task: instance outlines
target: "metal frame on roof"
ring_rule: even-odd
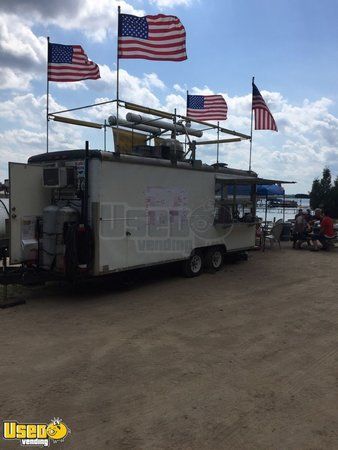
[[[283,184],[295,184],[295,181],[290,181],[278,180],[268,179],[257,177],[250,177],[235,175],[216,173],[214,178],[221,181],[225,184],[235,184],[239,185],[248,184],[264,185]]]

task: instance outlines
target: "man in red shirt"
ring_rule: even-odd
[[[330,239],[334,238],[336,234],[334,230],[333,222],[332,218],[327,214],[329,213],[325,210],[320,220],[320,229],[318,234],[314,236],[313,242],[314,246],[314,250],[318,250],[318,240],[322,245],[322,249],[327,249],[330,241]]]
[[[335,233],[334,229],[333,222],[332,218],[330,217],[329,216],[325,210],[324,213],[323,217],[321,221],[321,232],[325,238],[331,238],[335,237]]]

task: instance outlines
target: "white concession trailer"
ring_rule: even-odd
[[[209,165],[196,159],[196,146],[200,145],[240,141],[251,137],[217,126],[217,130],[230,134],[232,139],[209,141],[191,141],[190,136],[202,137],[203,131],[191,128],[190,118],[148,109],[134,104],[128,104],[129,109],[158,115],[161,119],[128,113],[125,120],[110,116],[109,125],[114,131],[115,152],[91,150],[87,141],[84,149],[50,152],[30,157],[27,164],[9,162],[9,236],[8,255],[12,266],[19,265],[25,270],[35,271],[42,280],[46,275],[74,279],[81,277],[97,277],[112,273],[179,261],[186,276],[198,276],[204,269],[215,271],[220,268],[226,253],[242,253],[254,247],[257,223],[256,212],[256,185],[261,184],[272,184],[276,181],[260,179],[255,172],[230,168],[220,163]],[[53,120],[98,127],[102,125],[50,115]],[[177,139],[177,135],[185,135],[188,151]],[[198,122],[210,129],[215,125]],[[168,131],[172,132],[170,138],[163,138]],[[162,118],[171,119],[172,123],[163,121]]]
[[[127,155],[122,155],[94,150],[75,150],[47,153],[31,157],[27,164],[9,163],[10,183],[10,259],[12,264],[25,263],[37,265],[43,270],[53,271],[71,276],[83,272],[93,276],[181,260],[186,274],[191,276],[198,275],[204,267],[216,270],[221,266],[224,254],[228,252],[242,252],[255,246],[256,227],[255,200],[256,184],[267,183],[252,172],[221,167],[182,162]],[[236,196],[236,185],[251,185],[248,196]]]

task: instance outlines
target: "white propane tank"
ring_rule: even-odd
[[[58,210],[56,224],[57,237],[56,246],[56,251],[57,255],[56,262],[56,269],[63,272],[65,268],[64,258],[65,254],[65,245],[63,233],[64,233],[64,224],[68,222],[78,222],[79,218],[79,213],[75,208],[68,206],[64,206]]]
[[[56,230],[57,215],[59,207],[55,205],[50,205],[45,207],[43,211],[43,228],[42,251],[42,264],[45,269],[50,269],[55,259],[56,255],[56,237],[57,239]]]

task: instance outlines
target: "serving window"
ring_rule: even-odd
[[[255,184],[246,184],[242,185],[234,184],[230,184],[229,180],[215,179],[215,224],[224,224],[240,222],[250,223],[255,221],[256,186]]]

